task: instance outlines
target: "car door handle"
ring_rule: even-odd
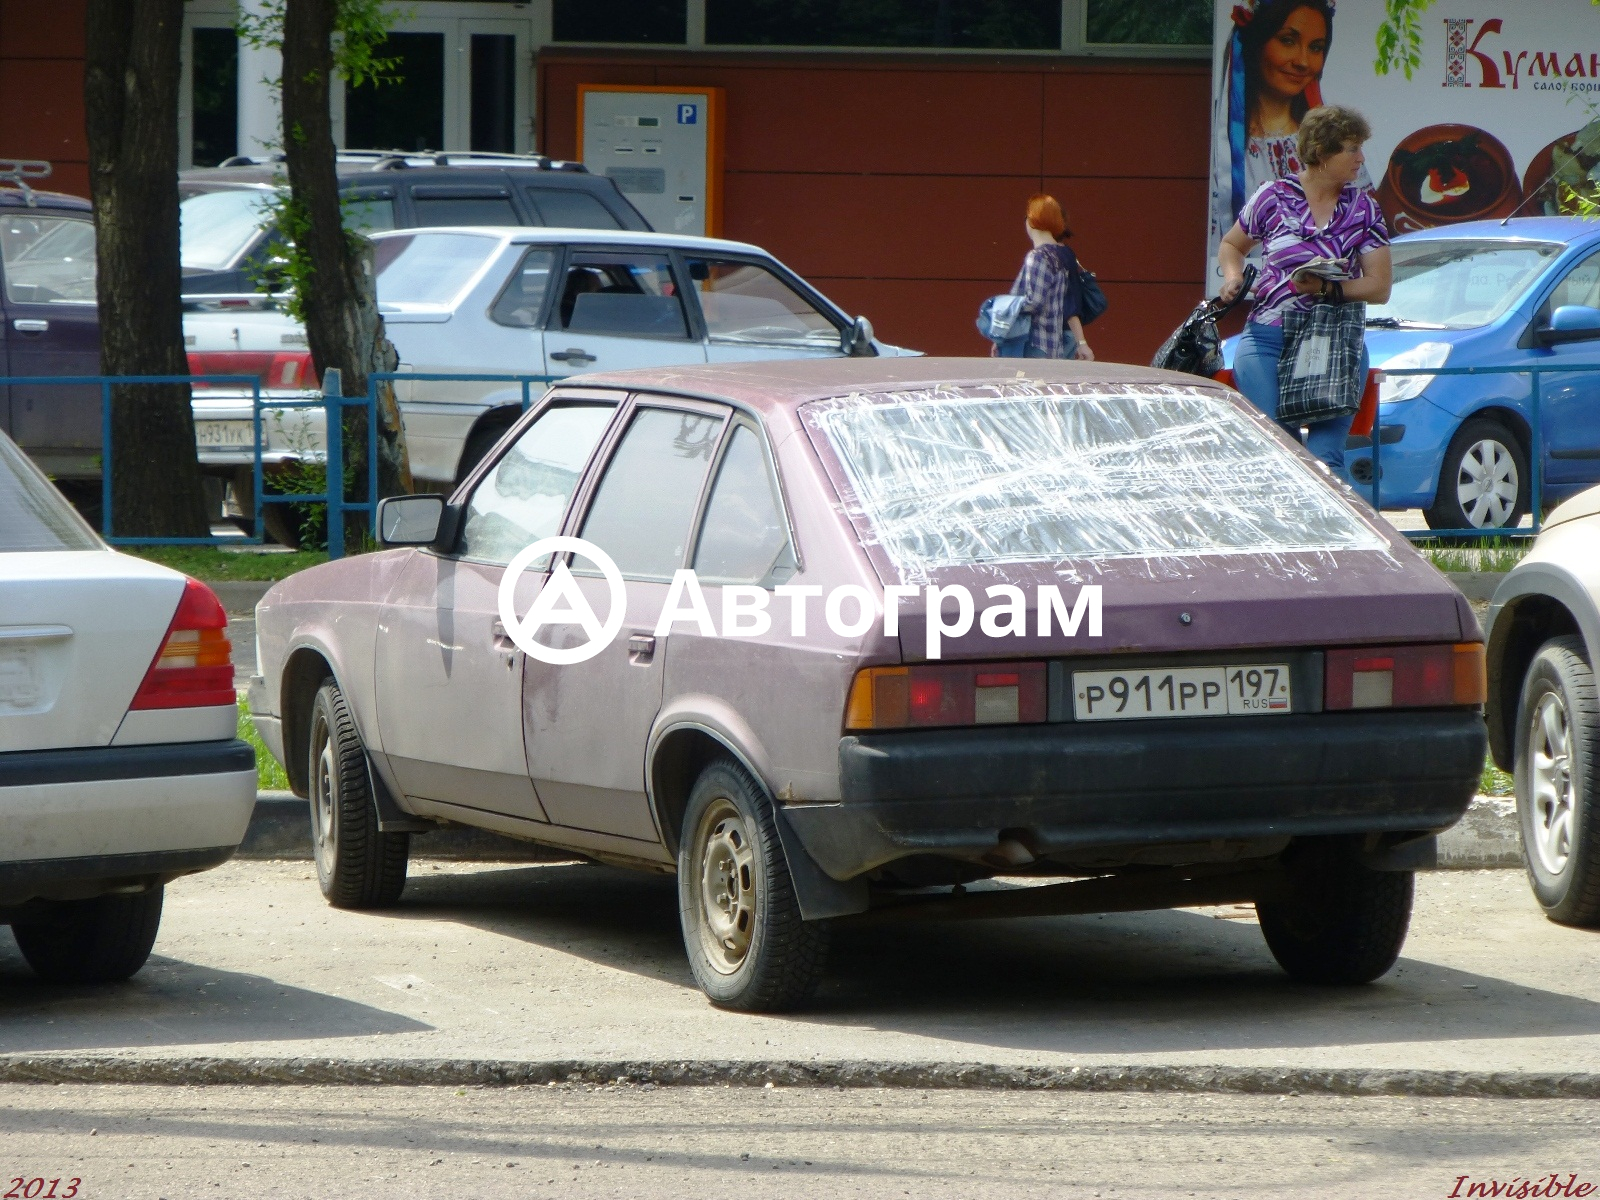
[[[596,361],[596,357],[579,348],[570,348],[565,351],[550,352],[549,358],[557,361],[583,363]]]
[[[647,665],[652,661],[656,646],[656,638],[650,635],[636,634],[630,636],[628,642],[629,663],[636,665]]]
[[[18,318],[13,321],[13,328],[19,332],[30,333],[40,333],[47,332],[49,328],[49,320],[41,319],[28,319]]]

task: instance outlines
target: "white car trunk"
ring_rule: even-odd
[[[0,554],[0,752],[110,745],[160,645],[185,586],[183,577],[163,567],[109,551],[73,550]]]

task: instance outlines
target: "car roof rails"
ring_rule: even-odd
[[[373,171],[408,169],[414,167],[486,166],[574,172],[588,172],[582,163],[551,159],[545,155],[481,151],[442,151],[427,149],[414,151],[358,149],[343,149],[337,152],[339,161],[349,163],[370,162]]]
[[[237,167],[267,165],[286,162],[286,155],[280,152],[266,155],[235,155],[223,160],[216,165],[219,167]]]
[[[0,159],[0,184],[8,184],[20,191],[28,207],[37,207],[37,196],[26,180],[33,179],[42,179],[51,175],[53,168],[51,162],[40,160]]]

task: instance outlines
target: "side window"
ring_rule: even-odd
[[[1596,252],[1576,265],[1554,289],[1543,310],[1543,319],[1547,321],[1555,309],[1567,305],[1578,305],[1600,308],[1600,252]]]
[[[592,195],[578,190],[534,187],[525,189],[524,195],[546,226],[559,227],[614,230],[622,227],[617,218]]]
[[[768,468],[759,435],[742,424],[734,430],[721,463],[707,506],[693,564],[701,583],[761,583],[785,566],[792,566],[788,537],[775,482]]]
[[[550,248],[535,247],[527,251],[490,311],[491,318],[500,325],[533,328],[540,320],[549,286],[554,253]]]
[[[698,413],[649,408],[638,411],[612,457],[586,518],[581,535],[611,555],[625,578],[665,582],[683,565],[689,534],[722,418]]]
[[[586,463],[614,413],[614,404],[584,404],[553,407],[541,415],[520,437],[474,490],[467,506],[460,548],[461,556],[484,562],[506,564],[526,545],[559,532],[560,523]]]
[[[689,259],[688,266],[712,342],[737,343],[794,344],[837,346],[841,330],[817,307],[771,271],[759,265],[725,260]]]
[[[348,229],[363,233],[371,233],[395,229],[394,201],[391,195],[383,193],[347,193],[343,198],[342,211],[344,225]]]
[[[574,252],[567,268],[552,327],[574,333],[688,339],[688,324],[667,256],[659,253],[587,252]]]
[[[94,226],[90,221],[46,215],[31,211],[8,210],[0,218],[0,258],[3,262],[7,300],[19,303],[93,303],[96,299],[96,260]]]
[[[412,193],[417,222],[420,227],[443,226],[514,226],[523,224],[513,206],[509,195],[502,191],[472,194],[441,187],[442,194],[429,194],[428,190],[419,187]]]

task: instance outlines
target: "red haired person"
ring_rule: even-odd
[[[1094,357],[1084,337],[1081,318],[1082,296],[1080,269],[1076,255],[1065,242],[1072,236],[1062,209],[1055,197],[1038,193],[1028,200],[1025,231],[1034,244],[1009,292],[1026,298],[1022,307],[1032,318],[1023,357],[1052,358],[1075,358],[1089,362]]]

